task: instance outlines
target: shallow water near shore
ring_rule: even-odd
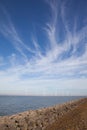
[[[78,99],[83,97],[81,96],[0,96],[0,116],[10,115],[25,111],[30,110],[32,110],[40,108],[47,107],[62,103],[67,102],[71,100],[73,100]]]

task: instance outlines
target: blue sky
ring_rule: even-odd
[[[4,0],[0,0],[0,95],[58,95],[87,95],[87,0],[7,0],[9,1]]]

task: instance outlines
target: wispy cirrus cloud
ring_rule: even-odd
[[[6,18],[6,22],[3,22],[0,27],[0,31],[2,35],[8,39],[12,43],[16,50],[20,53],[23,58],[24,62],[26,60],[25,64],[21,64],[19,58],[19,63],[17,60],[16,55],[17,54],[12,54],[9,60],[14,65],[10,66],[7,70],[3,71],[0,72],[0,77],[2,77],[2,81],[5,79],[10,82],[17,81],[19,84],[22,79],[26,82],[30,81],[31,80],[35,81],[38,80],[38,83],[42,80],[46,82],[46,80],[65,79],[83,79],[87,78],[87,25],[82,26],[79,30],[77,30],[78,24],[76,20],[77,15],[76,17],[75,15],[75,23],[72,28],[74,28],[74,31],[70,29],[69,28],[70,23],[68,22],[66,9],[68,0],[63,2],[62,4],[59,0],[59,2],[56,0],[47,0],[46,3],[48,6],[50,10],[51,14],[48,19],[42,28],[43,28],[43,32],[45,33],[50,45],[49,48],[46,48],[46,55],[42,54],[40,45],[34,35],[33,34],[32,43],[34,45],[34,49],[30,49],[32,48],[24,42],[22,40],[17,32],[17,31],[12,22],[6,10],[2,11],[4,15],[2,15]],[[59,29],[60,31],[63,25],[63,28],[62,33],[65,32],[64,37],[62,41],[58,41],[59,37]],[[32,57],[28,58],[28,56],[25,51],[27,50],[30,53],[35,55]],[[62,23],[61,27],[58,25],[61,21]],[[18,65],[14,64],[16,62],[18,62]],[[2,21],[4,21],[3,18]]]
[[[2,6],[0,6],[1,10],[1,16],[0,27],[0,31],[2,35],[6,38],[7,38],[8,42],[9,40],[10,42],[14,47],[25,59],[26,60],[28,60],[27,55],[26,56],[25,51],[27,51],[31,53],[35,53],[34,49],[33,51],[28,45],[27,47],[27,44],[22,41],[24,40],[22,40],[17,32],[15,27],[14,24],[13,24],[9,14],[6,9]]]
[[[4,14],[4,17],[8,17],[6,18],[7,20],[5,25],[4,21],[0,29],[1,33],[9,40],[11,41],[11,42],[14,46],[20,53],[24,58],[22,59],[27,59],[27,61],[24,67],[21,68],[26,70],[25,68],[29,69],[31,73],[36,72],[41,72],[43,76],[46,73],[48,73],[44,71],[48,71],[49,75],[54,73],[59,74],[61,73],[61,68],[63,71],[62,73],[65,74],[66,76],[66,73],[67,68],[70,68],[69,72],[72,68],[74,68],[73,71],[75,70],[76,71],[84,62],[86,65],[86,61],[85,57],[83,60],[84,55],[86,56],[87,49],[86,51],[87,46],[86,41],[87,27],[86,25],[76,32],[70,32],[69,30],[68,23],[66,18],[66,14],[65,7],[66,9],[66,4],[65,2],[61,4],[61,2],[58,7],[58,1],[54,0],[50,0],[52,1],[47,1],[47,3],[50,9],[51,13],[51,18],[48,19],[50,19],[45,25],[47,26],[43,27],[44,31],[44,33],[46,33],[49,40],[50,46],[51,47],[47,49],[46,54],[44,57],[41,52],[40,46],[34,36],[33,37],[32,45],[33,44],[35,48],[33,51],[29,46],[27,46],[25,42],[23,42],[21,38],[19,36],[8,14],[5,9],[3,10],[2,10]],[[64,43],[58,43],[56,39],[57,27],[59,14],[58,11],[62,12],[61,13],[61,17],[63,22],[63,26],[65,27],[66,32],[66,36],[63,42]],[[79,52],[77,50],[82,41],[84,47],[85,47],[83,54],[79,57],[75,55]],[[35,55],[32,59],[28,59],[28,58],[24,50],[28,50],[30,53],[34,53]],[[70,51],[70,50],[72,46],[72,51]],[[56,67],[57,68],[56,71],[54,71]],[[12,58],[13,60],[13,55]],[[48,67],[47,65],[48,63]],[[52,19],[53,18],[55,19]],[[58,38],[58,35],[57,36]],[[72,54],[69,54],[70,53]],[[64,66],[66,67],[63,67]],[[28,72],[29,74],[29,71]]]

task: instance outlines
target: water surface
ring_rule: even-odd
[[[53,106],[53,105],[62,103],[72,100],[81,98],[81,96],[76,97],[78,96],[0,96],[0,116],[9,115],[15,114],[21,112],[28,110],[29,110],[33,109],[32,110],[44,107]]]

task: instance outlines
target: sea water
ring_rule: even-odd
[[[47,107],[62,103],[67,102],[71,100],[73,100],[78,99],[83,97],[80,96],[0,96],[0,116],[10,115],[25,111],[30,110],[32,110],[40,108]]]

